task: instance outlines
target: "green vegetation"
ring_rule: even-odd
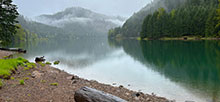
[[[19,80],[19,84],[22,85],[24,85],[24,83],[25,85],[24,80]]]
[[[29,77],[24,77],[23,80],[29,80]]]
[[[109,31],[109,37],[111,38],[115,38],[119,35],[123,37],[141,37],[142,39],[146,38],[150,39],[173,38],[185,37],[192,38],[216,38],[220,37],[220,4],[218,8],[218,0],[155,0],[150,4],[144,8],[139,12],[135,14],[129,19],[127,20],[125,24],[121,27],[116,28]]]
[[[61,61],[56,61],[55,60],[54,65],[58,65],[60,62]]]
[[[15,80],[15,77],[12,77],[9,79],[14,80]]]
[[[58,83],[52,83],[49,85],[54,86],[58,86]]]
[[[3,86],[3,82],[1,78],[0,81],[0,90]]]
[[[46,65],[45,63],[39,62],[39,64],[43,67],[47,66]]]
[[[18,15],[17,9],[16,5],[12,4],[12,0],[1,0],[0,5],[0,42],[2,41],[6,43],[11,42],[14,37],[15,33],[16,35],[16,30],[17,26],[14,24],[17,23],[16,19]]]
[[[39,82],[43,83],[46,83],[46,80],[42,80]]]
[[[51,63],[50,62],[46,62],[47,65],[51,65]]]
[[[19,57],[20,58],[10,59],[0,59],[0,67],[1,65],[0,70],[0,78],[4,78],[9,79],[12,73],[15,72],[18,66],[23,66],[27,63],[29,63],[28,60],[27,60],[23,58]]]

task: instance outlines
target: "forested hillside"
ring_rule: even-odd
[[[109,31],[109,37],[134,37],[151,38],[156,39],[162,37],[172,37],[189,36],[194,35],[192,36],[210,37],[210,36],[214,37],[218,36],[216,32],[218,31],[216,27],[217,21],[216,16],[217,16],[216,12],[218,1],[216,0],[154,0],[153,2],[149,4],[144,8],[140,11],[132,16],[131,18],[127,20],[125,24],[121,27],[116,28]]]
[[[120,17],[109,16],[97,13],[90,10],[79,7],[72,7],[64,10],[51,15],[42,15],[37,17],[36,20],[38,22],[61,29],[70,34],[73,34],[78,37],[98,37],[102,36],[106,37],[106,34],[110,28],[113,28],[122,24],[125,20],[124,18]]]
[[[71,35],[65,32],[63,29],[56,27],[51,26],[36,22],[32,21],[30,21],[26,19],[22,16],[18,16],[17,20],[18,20],[20,25],[25,29],[33,33],[38,34],[36,35],[40,38],[61,39],[69,38]],[[73,33],[72,36],[74,36]]]

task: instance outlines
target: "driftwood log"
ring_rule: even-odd
[[[76,102],[127,102],[127,101],[120,98],[116,96],[114,96],[110,94],[91,88],[87,87],[82,87],[82,88],[75,92],[74,98]]]
[[[22,53],[26,53],[28,51],[18,48],[0,48],[0,50],[8,51],[12,51]]]

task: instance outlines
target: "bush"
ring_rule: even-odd
[[[58,83],[52,83],[49,85],[54,86],[58,86]]]
[[[25,85],[24,80],[19,80],[20,85],[24,85],[24,83]]]

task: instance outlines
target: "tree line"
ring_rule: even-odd
[[[220,35],[219,30],[220,32],[220,5],[218,6],[219,1],[217,0],[159,0],[155,0],[155,4],[151,3],[155,5],[158,7],[152,6],[151,8],[148,4],[149,9],[144,12],[143,8],[141,11],[134,15],[121,27],[116,28],[109,30],[109,37],[137,37],[146,38],[157,39],[163,37],[179,37],[186,36],[209,37],[219,37]],[[146,15],[142,21],[140,16],[144,14],[143,13],[147,14]],[[136,23],[134,19],[134,18],[136,18]]]
[[[144,20],[142,27],[141,35],[140,33],[141,38],[150,38],[155,39],[163,37],[178,37],[185,36],[214,37],[219,37],[218,30],[219,32],[219,28],[217,25],[217,15],[218,17],[216,10],[218,6],[216,2],[218,1],[214,0],[204,1],[202,0],[188,0],[185,4],[180,7],[176,9],[174,9],[170,12],[167,12],[164,8],[160,8],[152,14],[148,15]]]

